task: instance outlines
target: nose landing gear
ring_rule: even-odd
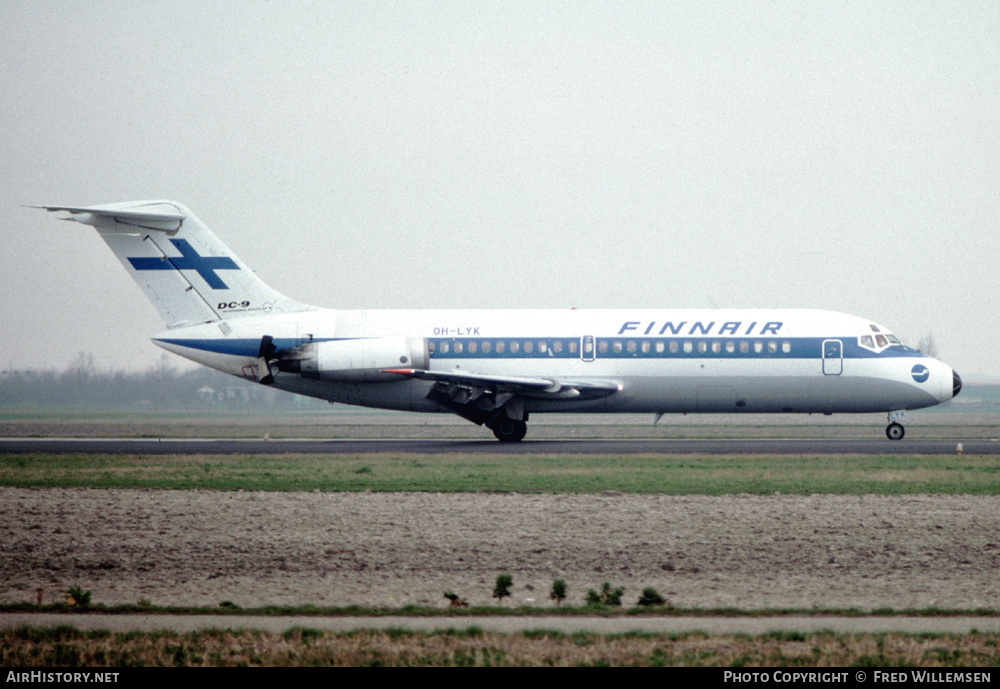
[[[889,412],[888,417],[889,424],[886,429],[886,435],[891,440],[899,440],[903,438],[905,434],[905,430],[902,424],[898,422],[905,420],[905,411],[897,411]]]
[[[886,429],[886,435],[891,440],[899,440],[903,438],[905,433],[904,427],[900,424],[896,422],[892,422]]]

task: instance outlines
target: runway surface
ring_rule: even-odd
[[[158,454],[369,454],[376,453],[437,454],[457,453],[618,455],[625,454],[734,454],[757,455],[818,454],[865,454],[869,455],[904,454],[955,455],[961,442],[963,454],[1000,455],[1000,441],[987,439],[956,440],[922,439],[891,441],[884,438],[860,439],[690,439],[612,440],[526,440],[519,443],[500,443],[496,441],[438,440],[340,439],[336,440],[152,439],[0,438],[0,454],[45,453]]]

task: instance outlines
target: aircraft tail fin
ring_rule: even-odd
[[[128,202],[85,207],[38,206],[46,210],[68,212],[70,216],[62,219],[93,226],[112,250],[135,281],[158,310],[169,328],[261,314],[312,310],[309,306],[283,296],[264,283],[190,211],[179,203],[164,200]]]

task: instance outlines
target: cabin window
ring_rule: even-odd
[[[579,343],[574,340],[569,342],[569,352],[575,355],[579,350]],[[587,353],[588,355],[592,353],[592,343],[588,342],[587,349]]]
[[[679,343],[676,341],[671,341],[669,345],[669,351],[672,353],[677,353],[679,350]]]
[[[782,352],[785,353],[790,353],[791,351],[791,342],[786,340],[782,342]]]
[[[661,341],[656,343],[655,347],[655,351],[658,353],[663,353],[665,348],[664,343]]]
[[[558,341],[553,342],[553,351],[557,354],[561,353],[563,350],[563,344],[562,342],[557,340]]]
[[[621,353],[622,351],[622,345],[621,341],[614,341],[612,348],[613,353]]]
[[[601,340],[598,345],[598,349],[599,353],[603,354],[607,353],[608,349],[608,342]]]
[[[722,350],[722,343],[718,341],[712,341],[711,348],[713,353],[720,353]]]
[[[520,343],[516,341],[512,341],[510,344],[510,351],[513,355],[514,354],[518,353],[520,350]]]
[[[649,342],[644,340],[641,344],[641,352],[645,354],[648,354],[651,350],[651,346]]]
[[[440,353],[445,354],[449,353],[450,347],[449,348],[449,343],[446,342],[442,342],[440,346]]]
[[[758,354],[763,353],[764,349],[764,343],[761,341],[755,341],[753,345],[754,352]]]
[[[544,341],[539,341],[538,345],[538,349],[539,353],[543,354],[547,353],[547,343]]]
[[[524,351],[527,355],[533,353],[534,349],[534,342],[530,341],[526,341],[524,344]]]
[[[457,354],[461,354],[463,351],[463,343],[460,341],[456,341],[454,345],[454,352]]]
[[[697,349],[698,353],[706,353],[708,348],[708,344],[705,340],[700,340],[697,345]]]
[[[683,345],[683,351],[686,353],[691,353],[693,350],[693,343],[690,341],[685,341]]]
[[[750,343],[746,341],[741,341],[740,344],[740,352],[744,354],[748,353],[750,350]]]
[[[636,352],[637,344],[635,341],[630,341],[627,342],[626,348],[629,354],[633,354]]]
[[[476,341],[470,341],[468,345],[468,349],[469,353],[473,354],[477,353],[477,349],[478,349]]]
[[[731,354],[736,352],[736,348],[735,342],[730,341],[726,341],[725,348],[726,352]]]
[[[777,353],[778,349],[778,344],[775,340],[771,340],[767,342],[767,349],[768,353],[772,354]]]
[[[482,344],[482,350],[485,355],[491,353],[492,348],[492,344],[489,340],[484,340]]]

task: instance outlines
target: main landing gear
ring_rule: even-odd
[[[497,439],[502,442],[516,442],[521,440],[525,437],[527,429],[526,421],[510,419],[505,416],[501,417],[488,424]]]

